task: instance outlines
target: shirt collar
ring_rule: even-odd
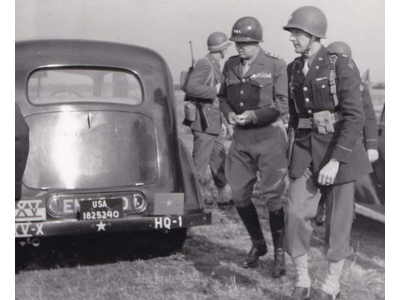
[[[309,65],[310,67],[311,65],[312,64],[314,60],[320,52],[322,48],[322,44],[321,47],[317,50],[319,51],[316,51],[313,55],[308,57]]]

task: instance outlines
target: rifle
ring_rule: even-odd
[[[194,67],[195,61],[193,52],[192,41],[189,41],[191,53],[192,65],[192,67]]]

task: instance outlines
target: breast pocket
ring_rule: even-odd
[[[227,91],[227,95],[229,99],[233,99],[231,98],[236,96],[234,95],[238,95],[239,90],[240,86],[239,83],[240,83],[239,79],[235,78],[228,78],[226,79]]]
[[[273,89],[272,79],[268,78],[252,78],[250,81],[250,85],[248,85],[248,93],[250,101],[254,101],[254,104],[257,105],[259,104],[261,99],[265,102],[265,99],[270,99],[269,95],[272,95]],[[264,103],[264,104],[268,104],[269,103]]]
[[[268,78],[251,78],[250,83],[253,87],[261,89],[266,88],[269,86],[272,86],[272,79]]]
[[[324,110],[327,109],[334,109],[329,92],[329,83],[327,78],[317,79],[312,82],[313,94],[313,102],[315,106],[316,109]]]

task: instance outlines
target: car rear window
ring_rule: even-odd
[[[157,179],[158,169],[157,148],[154,123],[152,119],[142,114],[118,111],[57,111],[31,115],[25,118],[30,130],[30,151],[23,181],[30,188],[88,189],[95,188],[133,186],[139,184],[148,184],[153,182]]]
[[[86,102],[116,103],[121,104],[137,105],[141,103],[143,98],[142,88],[139,79],[135,74],[125,71],[111,69],[79,68],[58,68],[56,69],[44,69],[38,70],[31,74],[28,81],[28,97],[31,102],[38,105],[59,103]]]

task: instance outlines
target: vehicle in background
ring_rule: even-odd
[[[172,250],[180,248],[185,241],[187,227],[211,224],[211,213],[205,210],[191,155],[183,143],[178,137],[174,97],[171,73],[164,59],[156,52],[139,46],[99,41],[54,39],[18,41],[15,46],[15,92],[16,100],[30,129],[30,151],[23,180],[22,197],[15,202],[15,234],[16,246],[39,246],[42,240],[51,237],[95,235],[102,236],[110,233],[140,231],[164,231]]]
[[[373,165],[374,172],[371,174],[360,180],[356,181],[355,192],[355,212],[360,215],[376,220],[383,223],[385,222],[385,106],[383,104],[376,107],[381,110],[378,119],[378,126],[379,130],[378,145],[379,158]]]

